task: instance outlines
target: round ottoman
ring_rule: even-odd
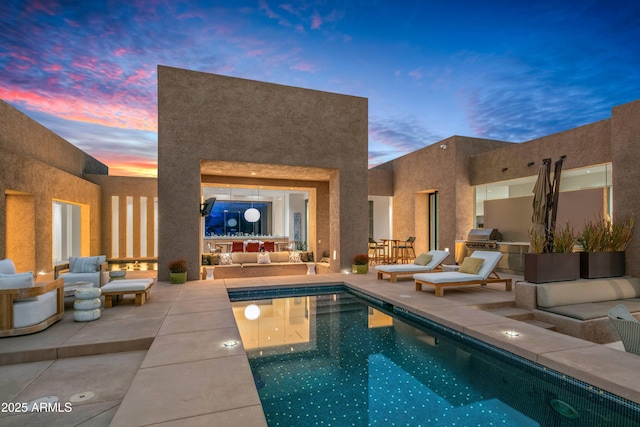
[[[92,321],[100,318],[101,312],[99,307],[101,306],[101,288],[88,287],[86,288],[76,289],[75,294],[76,301],[74,303],[74,320],[80,322]]]
[[[109,272],[110,281],[117,280],[124,280],[126,277],[126,270],[115,270]]]

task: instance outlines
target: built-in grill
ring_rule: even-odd
[[[481,229],[472,229],[469,233],[465,242],[465,246],[470,249],[495,249],[499,246],[497,242],[502,240],[501,234],[498,229],[490,228],[483,228]]]

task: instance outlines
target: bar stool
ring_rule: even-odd
[[[399,259],[401,263],[408,263],[411,259],[415,259],[415,254],[414,245],[415,237],[410,237],[404,242],[396,246],[396,250],[399,251],[398,259]]]
[[[372,238],[369,238],[369,257],[370,263],[376,263],[381,262],[385,260],[385,247],[383,243],[377,241]]]

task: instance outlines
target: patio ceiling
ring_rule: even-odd
[[[337,169],[330,169],[313,167],[282,165],[239,162],[216,161],[208,160],[201,160],[201,174],[211,176],[240,177],[267,179],[275,179],[305,181],[329,181],[331,175]]]

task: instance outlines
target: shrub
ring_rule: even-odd
[[[568,222],[563,228],[556,228],[553,233],[553,248],[554,252],[559,253],[568,253],[573,252],[573,250],[575,243],[574,227]]]
[[[369,261],[368,255],[364,254],[358,254],[354,256],[353,261],[353,265],[367,265]]]
[[[168,267],[171,273],[182,273],[187,271],[187,267],[186,260],[184,259],[178,259],[173,261],[169,262]]]

